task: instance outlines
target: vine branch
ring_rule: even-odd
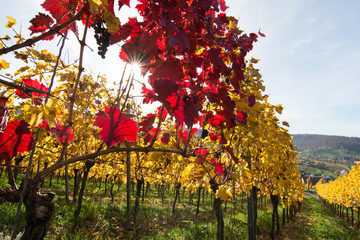
[[[67,21],[61,24],[56,26],[48,31],[36,37],[27,40],[21,43],[13,45],[9,47],[0,49],[0,55],[6,54],[8,53],[24,47],[30,46],[41,40],[42,40],[54,34],[59,32],[63,29],[68,26],[72,23],[77,20],[81,17],[85,10],[85,8],[82,8],[79,12]]]

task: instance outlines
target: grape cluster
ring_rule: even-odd
[[[104,27],[103,23],[99,23],[95,25],[94,26],[95,34],[94,36],[98,45],[98,53],[104,60],[107,49],[110,44],[110,35],[106,28]]]

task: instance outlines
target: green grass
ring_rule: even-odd
[[[294,221],[292,221],[285,226],[281,234],[277,239],[282,239],[286,238],[290,240],[305,240],[309,239],[314,240],[320,239],[319,240],[327,239],[325,240],[356,240],[360,239],[360,234],[359,230],[354,227],[352,227],[342,219],[335,217],[333,213],[327,208],[317,199],[313,197],[306,197],[301,210]]]

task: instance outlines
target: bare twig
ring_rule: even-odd
[[[152,147],[156,140],[157,136],[159,132],[162,121],[162,117],[164,110],[165,106],[164,108],[164,104],[161,109],[160,116],[159,115],[159,120],[155,135],[152,140],[152,141],[148,147],[148,148],[152,148]]]
[[[193,125],[192,124],[189,130],[188,129],[188,134],[186,142],[184,148],[183,152],[186,153],[189,142],[190,142],[192,130],[193,129]]]
[[[74,82],[73,92],[70,98],[69,116],[68,121],[68,126],[72,127],[73,123],[73,114],[75,102],[78,86],[80,81],[81,75],[84,70],[83,65],[83,59],[85,44],[86,46],[85,42],[89,21],[89,17],[88,19],[87,17],[86,22],[84,29],[83,37],[80,43],[80,53],[78,71],[77,77],[75,83]],[[65,142],[64,141],[62,152],[60,157],[59,160],[60,161],[63,159],[67,152],[67,148],[69,144],[69,136],[67,136]]]
[[[3,79],[0,79],[0,83],[5,85],[11,88],[20,90],[21,91],[30,96],[31,96],[33,92],[44,94],[49,95],[53,97],[54,96],[42,90],[35,88],[31,86],[28,86],[24,84],[18,84],[11,82],[9,82]]]

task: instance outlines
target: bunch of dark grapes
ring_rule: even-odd
[[[110,35],[106,28],[104,27],[103,23],[99,23],[94,26],[95,34],[94,36],[98,45],[98,53],[104,60],[107,49],[110,44]]]

